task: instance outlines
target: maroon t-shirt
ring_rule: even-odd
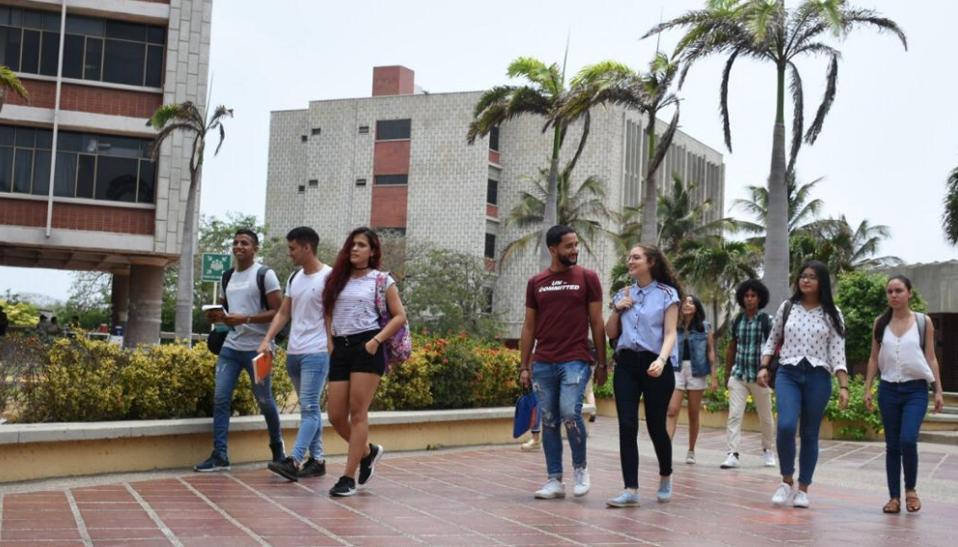
[[[565,272],[555,273],[547,269],[529,279],[526,294],[526,307],[536,310],[535,338],[536,342],[533,360],[550,363],[566,362],[576,360],[593,361],[588,345],[589,317],[589,303],[602,301],[602,291],[599,277],[594,271],[578,266],[574,266]]]

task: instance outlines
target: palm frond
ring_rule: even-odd
[[[728,92],[730,73],[734,62],[740,51],[737,49],[732,52],[727,61],[722,74],[720,93],[720,110],[722,118],[724,139],[729,152],[732,152],[731,132],[730,125],[730,119],[728,105]]]
[[[835,98],[837,88],[838,66],[838,56],[832,56],[827,73],[826,90],[822,102],[819,107],[817,114],[805,137],[806,142],[813,145],[822,129],[825,118],[829,112]]]
[[[953,245],[958,245],[958,166],[950,174],[946,182],[946,194],[944,200],[944,205],[943,222],[946,239]]]
[[[8,67],[0,64],[0,87],[12,90],[24,99],[29,100],[29,94],[28,92],[14,72]]]
[[[185,122],[178,122],[167,125],[164,125],[155,137],[150,149],[151,158],[155,161],[158,160],[160,149],[164,141],[174,133],[180,131],[187,133],[199,134],[196,127],[193,124]]]
[[[664,160],[674,138],[678,126],[680,111],[677,103],[675,111],[669,125],[666,130],[661,136],[648,166],[646,173],[647,180],[651,180]],[[650,119],[649,123],[655,123],[654,117]]]
[[[790,72],[790,89],[793,99],[793,122],[790,153],[786,171],[793,172],[796,160],[801,147],[804,129],[804,109],[803,86],[800,74],[796,65],[789,60],[788,65]]]
[[[874,10],[862,9],[847,9],[842,14],[843,32],[847,33],[853,28],[857,26],[868,26],[872,27],[880,33],[885,32],[890,32],[898,37],[905,49],[908,50],[907,38],[905,34],[895,21],[878,15]]]
[[[506,263],[512,256],[518,252],[524,251],[528,247],[530,243],[535,242],[538,249],[541,238],[541,231],[534,231],[508,243],[503,249],[500,255],[500,263]]]

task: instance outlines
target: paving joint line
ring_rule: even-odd
[[[865,449],[870,447],[870,445],[863,445],[847,452],[838,455],[826,461],[826,463],[830,463],[843,458],[846,456],[859,452]]]
[[[929,475],[929,479],[933,479],[935,474],[943,464],[950,454],[944,452],[943,456],[940,461],[936,464],[934,468]]]
[[[323,527],[311,521],[307,518],[300,515],[291,509],[267,496],[244,481],[230,474],[225,475],[252,492],[259,497],[274,505],[286,513],[291,515],[298,520],[304,523],[315,530],[345,545],[353,545],[352,543]]]
[[[192,493],[203,501],[230,523],[246,533],[261,545],[269,547],[269,543],[260,536],[244,525],[236,519],[197,489],[181,477],[176,479]]]
[[[183,545],[173,532],[163,521],[156,512],[142,496],[131,486],[129,482],[122,482],[125,488],[147,514],[150,518],[157,526],[167,539],[176,547],[183,547]]]
[[[65,489],[63,492],[66,497],[77,526],[82,541],[86,547],[93,547],[93,542],[80,511],[76,501],[70,489]]]

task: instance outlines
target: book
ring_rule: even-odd
[[[262,383],[269,377],[272,369],[273,356],[271,352],[264,353],[261,353],[252,359],[254,378],[255,383]]]
[[[203,305],[202,307],[202,311],[205,312],[221,310],[223,310],[223,306],[218,304],[210,304],[208,305]]]

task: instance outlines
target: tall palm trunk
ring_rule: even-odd
[[[658,203],[657,180],[658,166],[653,166],[656,145],[655,124],[655,116],[654,112],[649,115],[646,131],[648,145],[646,177],[644,186],[640,238],[642,242],[658,245],[657,201]]]
[[[766,218],[766,237],[764,253],[764,280],[770,291],[770,304],[776,307],[788,297],[788,278],[790,270],[788,236],[788,214],[786,180],[786,164],[784,110],[785,64],[777,66],[777,111],[773,134],[773,143],[770,173],[768,183],[768,208]]]
[[[194,216],[199,190],[199,184],[202,167],[197,167],[196,171],[191,173],[190,188],[186,204],[178,272],[175,314],[175,332],[177,339],[190,340],[192,332],[195,242],[196,238]]]
[[[562,131],[561,124],[556,124],[554,131],[554,140],[549,172],[548,176],[543,217],[543,226],[540,245],[540,267],[544,269],[550,265],[551,257],[546,242],[546,234],[549,228],[558,223],[558,177]]]

